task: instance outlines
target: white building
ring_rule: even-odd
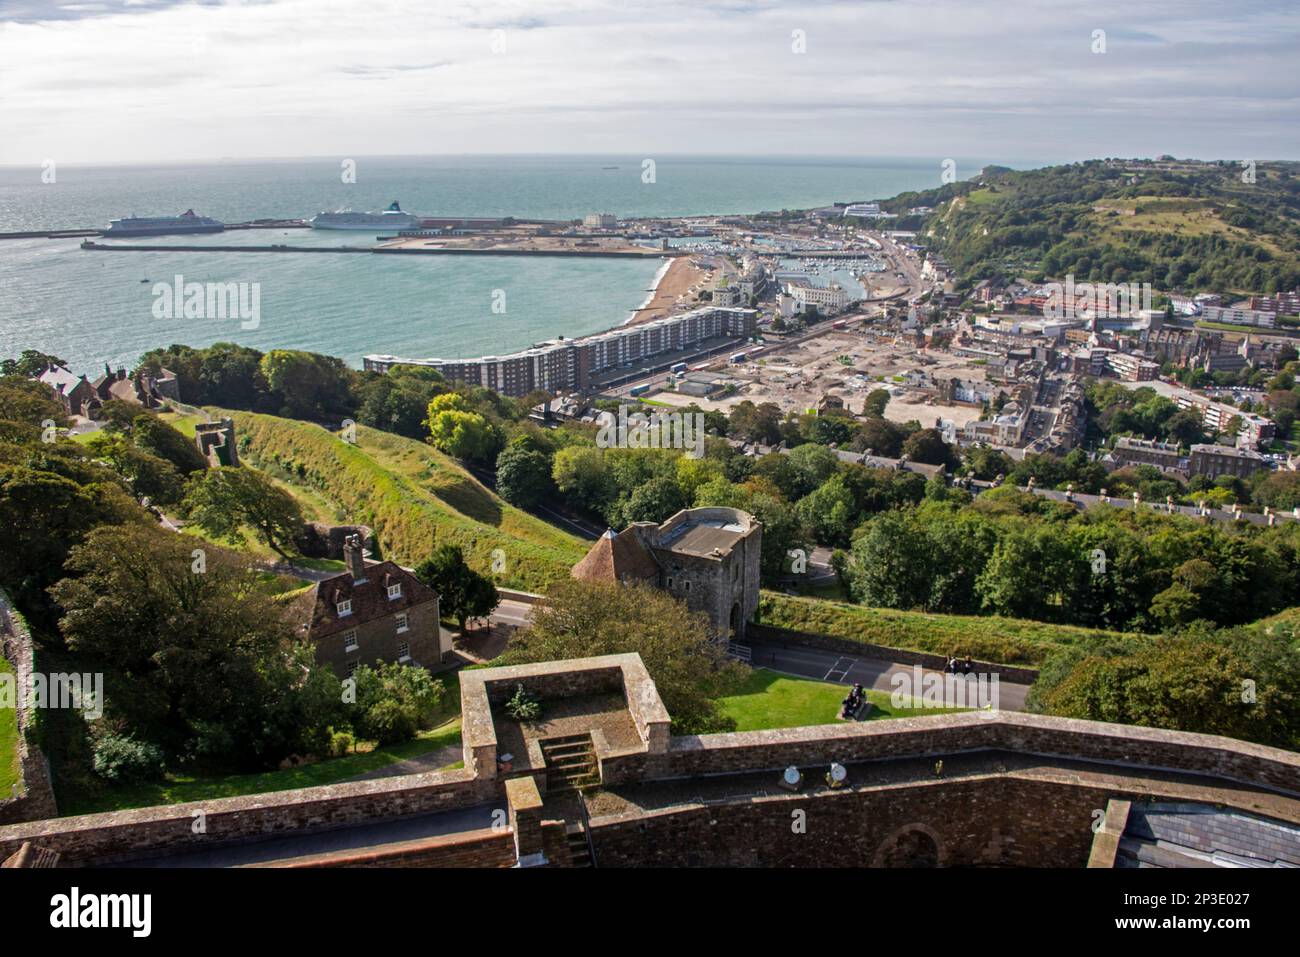
[[[848,292],[836,281],[825,287],[815,286],[791,282],[786,284],[786,292],[793,298],[795,311],[802,312],[812,306],[823,312],[842,309],[849,303]]]
[[[583,223],[585,227],[594,228],[612,228],[617,226],[618,220],[614,214],[608,213],[595,213],[587,215],[584,219]]]

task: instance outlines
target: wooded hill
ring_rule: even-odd
[[[1159,291],[1261,293],[1300,288],[1300,163],[1259,161],[1253,168],[1253,182],[1242,181],[1251,172],[1239,162],[1153,164],[1143,161],[1097,160],[1020,172],[991,166],[978,177],[923,192],[903,193],[881,206],[900,215],[899,228],[917,228],[923,241],[943,254],[966,288],[982,279],[1003,276],[1039,280],[1072,274],[1077,281],[1150,283]],[[910,207],[931,206],[934,211],[922,217],[906,215]]]

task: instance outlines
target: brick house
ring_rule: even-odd
[[[318,582],[305,599],[305,632],[315,646],[317,662],[330,665],[341,678],[349,677],[359,665],[395,661],[437,670],[451,656],[451,637],[444,638],[439,623],[439,602],[437,594],[400,566],[388,561],[366,564],[359,536],[349,536],[343,549],[347,571]]]

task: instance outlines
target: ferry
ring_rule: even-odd
[[[398,202],[394,201],[388,208],[380,212],[358,212],[349,210],[330,212],[321,212],[308,222],[313,229],[345,229],[374,231],[399,230],[408,230],[421,225],[421,219],[401,210]]]
[[[198,216],[191,208],[178,216],[168,217],[142,217],[132,216],[111,221],[107,229],[103,231],[103,236],[155,236],[159,235],[222,232],[225,228],[225,224],[209,217]]]

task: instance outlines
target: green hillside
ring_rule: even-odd
[[[993,276],[1061,277],[1072,273],[1077,281],[1151,283],[1158,291],[1272,292],[1300,287],[1300,163],[1257,163],[1252,183],[1242,182],[1243,168],[1235,162],[1180,164],[1172,170],[1132,161],[1095,161],[1028,171],[988,170],[980,177],[924,192],[903,194],[883,205],[905,216],[902,225],[919,225],[925,241],[943,252],[965,285]],[[932,206],[934,211],[919,221],[904,214],[913,206]]]
[[[357,425],[356,445],[349,444],[317,425],[273,416],[240,412],[221,412],[235,419],[242,459],[288,484],[311,508],[303,510],[315,514],[333,504],[335,521],[365,524],[373,527],[384,556],[410,566],[430,554],[436,541],[460,544],[470,565],[483,572],[490,571],[495,548],[504,552],[505,570],[494,576],[501,585],[538,591],[563,578],[588,549],[583,541],[507,504],[455,462],[424,443]]]

